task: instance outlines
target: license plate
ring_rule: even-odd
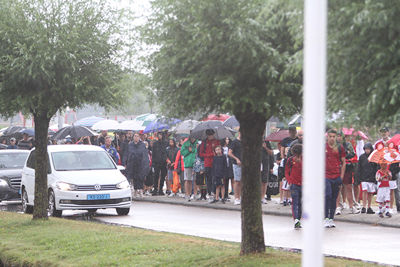
[[[87,200],[97,200],[110,199],[110,194],[91,194],[87,195]]]

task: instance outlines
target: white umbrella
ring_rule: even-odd
[[[146,127],[142,125],[143,123],[143,122],[132,120],[128,120],[120,123],[117,130],[128,130],[137,131],[144,130]]]
[[[118,121],[114,120],[103,120],[94,124],[92,127],[93,130],[118,130],[120,125]]]
[[[193,130],[200,122],[196,120],[186,120],[179,123],[171,129],[171,132],[175,132],[177,134],[185,134],[189,135],[192,129]]]

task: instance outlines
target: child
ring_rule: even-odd
[[[202,200],[202,199],[206,200],[207,190],[207,188],[205,178],[205,171],[204,162],[202,158],[200,158],[198,154],[199,150],[200,149],[197,149],[196,158],[193,168],[193,169],[196,174],[196,184],[200,191],[200,196],[197,197],[197,200]],[[198,148],[200,144],[198,142],[197,146]]]
[[[294,228],[298,229],[302,228],[300,220],[302,216],[302,144],[295,144],[291,151],[293,156],[289,158],[286,164],[285,171],[285,176],[290,185],[291,194],[292,198],[292,213],[294,220]]]
[[[376,179],[378,182],[378,190],[377,195],[376,202],[379,203],[379,217],[383,218],[383,205],[385,205],[385,215],[388,217],[392,217],[391,213],[389,212],[390,192],[389,181],[391,180],[392,176],[391,172],[388,169],[388,167],[386,163],[381,163],[380,166],[380,170],[377,171],[376,175]]]
[[[373,150],[373,147],[371,143],[366,143],[363,148],[365,153],[360,156],[358,165],[355,176],[359,177],[360,181],[361,181],[363,206],[360,213],[375,214],[371,207],[371,203],[373,195],[376,191],[376,178],[375,178],[377,170],[377,163],[369,162],[368,159]]]
[[[283,177],[282,179],[281,188],[281,203],[283,198],[283,206],[286,206],[291,204],[290,197],[290,186],[288,180],[287,182],[287,177]],[[285,174],[286,164],[288,160],[288,158],[284,158],[281,162],[281,167],[283,167],[283,170],[285,176]],[[285,150],[286,155],[287,155],[290,148],[288,146]]]
[[[222,149],[219,145],[214,148],[215,155],[213,159],[212,174],[212,180],[214,185],[216,189],[215,199],[214,199],[209,203],[214,203],[218,201],[219,201],[219,197],[221,193],[221,201],[224,205],[225,203],[225,192],[224,179],[226,178],[227,174],[227,160],[226,156],[222,153]]]

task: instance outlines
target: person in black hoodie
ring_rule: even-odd
[[[167,173],[167,149],[168,143],[164,140],[163,135],[160,131],[157,136],[158,140],[153,144],[152,151],[152,163],[154,170],[154,189],[152,195],[164,195],[163,187]]]
[[[149,172],[150,167],[149,164],[149,158],[148,151],[144,143],[140,141],[140,137],[138,133],[135,133],[133,137],[133,141],[129,143],[128,148],[128,157],[126,171],[128,179],[133,183],[134,189],[134,196],[138,195],[143,198],[144,179]]]
[[[216,192],[215,197],[210,203],[214,203],[219,201],[219,197],[221,193],[221,201],[224,205],[225,203],[225,195],[224,180],[227,176],[228,169],[227,160],[226,156],[222,153],[222,149],[219,145],[214,148],[215,155],[213,158],[213,164],[211,172],[214,186],[216,188]]]
[[[361,182],[363,194],[363,206],[360,213],[375,214],[371,207],[371,202],[373,194],[376,192],[376,180],[375,176],[378,169],[378,164],[374,163],[368,161],[368,158],[374,149],[371,143],[366,143],[364,146],[364,151],[365,153],[360,156],[356,172]],[[368,205],[368,209],[366,209],[367,203]]]

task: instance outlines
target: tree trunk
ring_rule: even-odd
[[[48,158],[47,153],[48,129],[50,120],[47,115],[47,112],[43,112],[43,114],[34,114],[35,130],[35,191],[34,204],[33,219],[48,219],[48,196],[47,173],[47,164]]]
[[[241,196],[241,221],[242,226],[241,255],[252,253],[258,253],[265,252],[264,234],[263,230],[261,202],[260,198],[261,182],[260,172],[261,164],[261,157],[262,139],[266,123],[265,114],[241,114],[236,116],[236,117],[240,123],[240,127],[242,150],[242,176],[241,183],[242,187]]]

